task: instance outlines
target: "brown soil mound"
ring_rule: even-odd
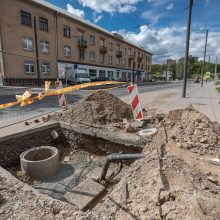
[[[121,122],[124,118],[128,119],[132,118],[132,112],[130,106],[122,101],[118,98],[112,94],[104,91],[99,91],[79,101],[74,104],[73,108],[58,116],[58,115],[53,116],[52,119],[54,119],[71,123],[71,121],[75,121],[84,123],[89,124],[94,124],[103,125],[116,122]]]
[[[215,122],[211,122],[208,117],[207,117],[196,110],[191,106],[185,109],[170,111],[164,118],[161,122],[158,127],[160,132],[161,129],[166,131],[166,137],[168,142],[171,140],[177,143],[178,147],[189,150],[195,153],[199,153],[201,155],[207,154],[211,155],[216,154],[214,155],[218,156],[220,152],[220,141],[219,137],[220,133],[220,125]]]

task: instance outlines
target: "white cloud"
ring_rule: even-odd
[[[136,9],[135,5],[144,0],[105,0],[107,1],[101,0],[78,0],[79,3],[83,5],[83,7],[88,7],[95,11],[95,12],[99,13],[103,12],[114,13],[118,12],[119,13],[127,13],[134,12]]]
[[[162,5],[167,4],[168,1],[171,1],[169,0],[148,0],[148,4],[149,3],[157,7],[157,6],[161,6]]]
[[[96,23],[100,21],[103,17],[103,15],[102,14],[98,14],[94,12],[93,14],[92,12],[93,18],[94,23]]]
[[[173,3],[170,3],[167,7],[166,5],[166,9],[169,10],[173,9]]]
[[[149,21],[150,21],[151,25],[154,25],[158,23],[160,19],[161,18],[165,15],[162,13],[157,13],[157,12],[153,10],[148,10],[150,11],[143,12],[141,15],[141,17]]]
[[[76,9],[71,5],[69,3],[66,5],[67,9],[68,12],[81,18],[84,18],[85,16],[85,14],[83,10]]]
[[[119,30],[118,33],[124,36],[128,40],[138,45],[143,46],[147,50],[153,53],[153,61],[157,63],[169,58],[176,59],[184,56],[185,46],[185,34],[186,28],[185,26],[165,27],[153,30],[148,28],[146,25],[140,26],[139,33],[132,32],[128,32],[124,30]],[[190,47],[189,53],[197,57],[203,57],[205,38],[205,33],[201,32],[195,32],[191,34]],[[220,43],[220,32],[210,32],[208,40],[207,52],[207,56],[211,55],[213,56],[220,55],[220,51],[218,46]]]

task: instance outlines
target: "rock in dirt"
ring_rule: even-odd
[[[202,155],[206,154],[211,155],[215,155],[220,153],[220,137],[219,139],[220,131],[220,126],[218,123],[209,121],[209,118],[199,112],[191,106],[185,109],[175,110],[169,112],[158,125],[159,131],[163,132],[164,128],[167,135],[167,139],[168,143],[172,138],[176,142],[177,146],[178,146],[184,149],[187,149],[195,153]]]
[[[112,94],[104,91],[99,91],[94,93],[87,97],[75,103],[72,109],[63,112],[61,116],[56,114],[52,116],[52,120],[63,121],[70,123],[74,121],[83,123],[88,124],[105,125],[111,123],[122,122],[124,118],[128,119],[132,119],[132,112],[130,106],[122,101],[118,98]]]

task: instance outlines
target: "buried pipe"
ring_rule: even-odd
[[[145,155],[141,153],[133,154],[126,154],[117,153],[109,155],[108,155],[104,164],[104,166],[102,170],[101,175],[98,181],[100,182],[105,179],[110,163],[114,161],[129,160],[144,158],[145,156]]]

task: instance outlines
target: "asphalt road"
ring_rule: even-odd
[[[0,127],[2,127],[22,121],[51,112],[55,111],[60,109],[58,101],[57,96],[53,96],[51,97],[46,97],[45,99],[36,102],[28,106],[23,107],[17,106],[1,110],[0,111]],[[0,87],[0,104],[11,102],[15,101],[15,94],[21,94],[29,88],[9,87]],[[182,86],[182,82],[174,82],[174,83],[155,85],[139,86],[139,92],[140,94],[154,91],[163,90],[165,93],[167,89],[174,88],[179,88]],[[83,90],[75,91],[67,94],[67,100],[69,105],[73,105],[77,101],[82,98],[92,93],[94,91]],[[115,88],[108,91],[119,97],[126,96],[128,95],[127,88]],[[36,94],[43,89],[32,89],[33,93]]]

